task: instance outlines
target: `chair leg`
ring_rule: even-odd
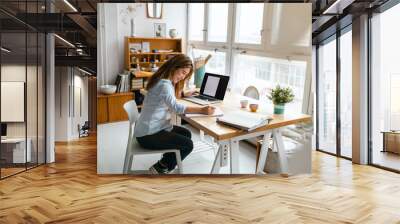
[[[181,156],[179,151],[175,152],[178,169],[180,175],[181,174],[183,173],[182,163]]]
[[[128,174],[132,166],[133,155],[134,154],[130,153],[129,149],[127,149],[125,157],[123,170],[123,174]]]

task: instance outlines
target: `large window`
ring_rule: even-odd
[[[352,68],[352,26],[349,25],[319,44],[317,50],[317,96],[316,94],[317,102],[317,149],[326,152],[345,158],[351,159],[352,155],[352,82],[353,77]]]
[[[236,5],[236,11],[235,42],[239,43],[252,44],[261,44],[262,37],[263,23],[263,12],[264,12],[263,8],[264,4],[262,3],[255,3],[251,4],[245,3],[240,3]]]
[[[196,49],[192,49],[191,53],[190,55],[194,58],[200,58],[198,57],[206,58],[208,54],[212,55],[211,59],[210,60],[206,65],[206,71],[211,73],[222,74],[224,75],[226,70],[226,54],[225,52],[209,50]]]
[[[336,136],[337,131],[336,126],[336,98],[337,94],[336,89],[336,79],[337,75],[336,70],[336,38],[318,47],[318,90],[317,94],[318,106],[318,131],[317,135],[318,139],[318,144],[317,146],[319,150],[325,151],[336,154]]]
[[[341,155],[350,158],[352,157],[352,33],[350,29],[349,31],[340,36],[340,120],[341,124],[340,125],[341,145],[340,149]]]
[[[293,88],[296,97],[294,102],[288,105],[288,107],[293,107],[296,111],[301,112],[303,108],[303,100],[308,101],[309,93],[304,94],[306,82],[312,80],[307,78],[307,64],[309,61],[307,56],[297,56],[300,54],[293,55],[293,52],[285,53],[281,50],[273,52],[268,48],[268,40],[274,31],[264,28],[272,25],[267,21],[272,21],[273,10],[278,10],[279,7],[271,7],[269,11],[268,8],[264,3],[240,3],[236,4],[228,3],[208,3],[201,5],[192,2],[189,6],[189,31],[188,52],[193,58],[204,57],[211,53],[212,57],[206,67],[206,72],[212,72],[231,76],[229,87],[242,95],[247,86],[256,86],[263,98],[271,89],[279,84],[283,86],[289,86]],[[290,51],[286,45],[281,47],[287,51]],[[203,37],[200,33],[199,30],[204,30]],[[280,14],[285,14],[282,9]],[[192,21],[195,17],[197,21]]]
[[[213,42],[227,42],[228,20],[228,3],[212,3],[214,4],[209,4],[208,17],[208,28],[207,32],[208,36],[208,41]]]
[[[400,147],[400,133],[395,132],[400,130],[400,72],[399,54],[400,50],[400,34],[396,28],[400,19],[400,6],[399,4],[382,13],[374,15],[371,20],[372,24],[372,50],[371,96],[370,100],[371,108],[371,126],[372,148],[371,157],[373,164],[397,170],[400,170],[400,155],[395,153]],[[389,132],[386,139],[383,132]]]
[[[204,8],[205,4],[201,3],[198,3],[194,4],[189,4],[189,40],[194,41],[201,41],[203,40],[204,22]]]
[[[235,54],[234,59],[234,64],[232,86],[232,90],[242,93],[247,86],[255,86],[260,92],[261,100],[267,100],[266,96],[275,85],[288,86],[294,90],[295,96],[295,101],[287,105],[292,111],[301,112],[305,80],[306,76],[306,61],[291,61],[280,59],[243,54]]]

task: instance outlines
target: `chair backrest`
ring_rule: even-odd
[[[89,121],[85,121],[84,126],[83,124],[82,129],[90,129],[90,125]]]
[[[139,116],[139,114],[136,103],[134,100],[131,100],[127,102],[123,105],[123,107],[127,114],[129,119],[130,124],[133,125],[131,124],[135,123]]]
[[[259,92],[256,87],[252,86],[248,86],[250,87],[247,87],[243,94],[243,95],[254,99],[259,100]]]

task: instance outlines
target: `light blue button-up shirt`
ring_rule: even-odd
[[[140,137],[148,135],[154,134],[162,130],[171,131],[173,127],[170,120],[171,118],[171,112],[178,114],[183,114],[185,110],[185,106],[176,102],[175,92],[174,87],[171,81],[166,79],[161,79],[158,83],[149,90],[146,95],[144,100],[142,110],[138,119],[135,124],[134,133],[134,137]]]

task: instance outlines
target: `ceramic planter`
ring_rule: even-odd
[[[284,112],[285,104],[274,104],[274,114],[284,114]]]

